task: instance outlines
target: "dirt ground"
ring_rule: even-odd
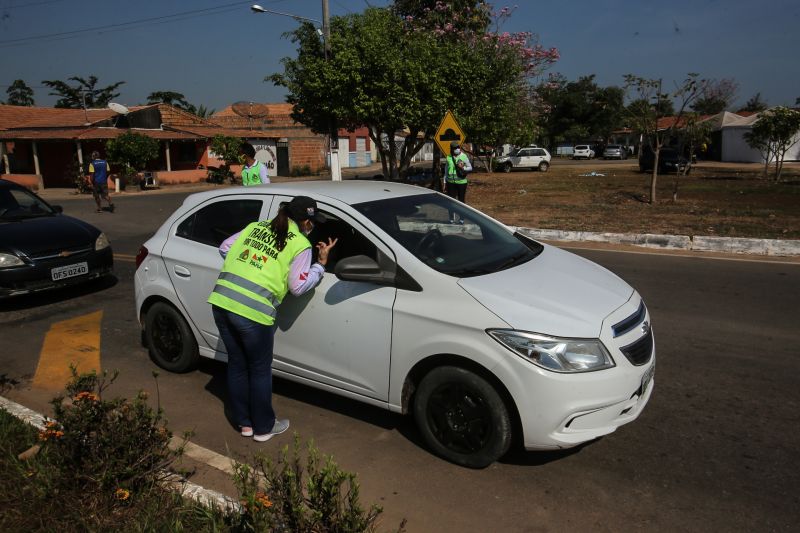
[[[658,175],[658,203],[649,205],[650,173],[640,173],[635,162],[606,162],[599,160],[577,163],[553,159],[549,172],[472,173],[467,195],[468,203],[509,225],[549,229],[628,233],[645,233],[789,239],[800,239],[800,165],[793,164],[785,169],[780,183],[762,178],[760,165],[733,165],[718,163],[698,163],[688,177],[677,177],[677,201],[672,201],[676,175]]]

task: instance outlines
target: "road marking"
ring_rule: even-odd
[[[115,261],[131,262],[135,262],[136,256],[127,254],[123,254],[115,253],[113,256]]]
[[[70,365],[74,363],[79,373],[86,373],[92,370],[100,371],[100,329],[103,310],[53,324],[45,337],[38,364],[33,380],[33,386],[41,388],[59,390],[71,379]]]

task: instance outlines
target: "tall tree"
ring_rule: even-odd
[[[331,117],[341,126],[351,129],[367,125],[373,141],[380,151],[385,175],[394,178],[406,174],[412,156],[432,137],[445,111],[451,109],[463,125],[479,122],[474,116],[490,116],[491,102],[497,99],[503,107],[521,93],[519,81],[546,61],[529,44],[530,37],[468,32],[454,25],[434,31],[426,29],[430,21],[398,17],[392,10],[369,8],[362,13],[331,18],[331,57],[326,61],[315,27],[305,23],[289,35],[299,48],[297,58],[283,58],[284,72],[271,75],[267,79],[288,89],[287,101],[294,105],[293,118],[318,132],[327,132]],[[490,74],[480,65],[487,63],[498,65],[502,61],[509,68],[501,73],[495,71]],[[395,147],[395,133],[405,130],[404,141]],[[442,9],[451,9],[444,2]],[[487,56],[491,47],[493,56]]]
[[[691,106],[692,110],[702,115],[714,115],[730,108],[735,98],[738,91],[738,83],[732,78],[718,79],[720,80],[713,79],[701,80],[699,87],[699,94]]]
[[[760,152],[765,161],[764,173],[766,177],[769,164],[775,160],[775,181],[780,180],[785,156],[789,149],[798,142],[797,136],[800,131],[800,112],[786,107],[776,107],[760,114],[758,119],[750,131],[745,134],[745,139],[749,145]]]
[[[594,75],[584,76],[573,82],[568,82],[562,75],[555,75],[536,89],[545,104],[547,111],[543,116],[542,128],[551,147],[560,142],[579,142],[587,140],[607,140],[611,133],[623,125],[624,113],[624,91],[618,87],[599,87],[594,80]]]
[[[660,150],[683,124],[685,113],[699,95],[703,80],[698,81],[697,74],[690,73],[684,81],[678,85],[672,93],[664,91],[662,79],[650,79],[639,77],[629,74],[624,76],[626,89],[633,94],[633,100],[641,100],[652,103],[648,109],[642,106],[633,110],[637,114],[631,114],[630,118],[634,130],[640,133],[648,144],[654,155],[653,169],[651,176],[649,202],[653,205],[657,200],[657,185]],[[680,103],[677,113],[673,114],[672,118],[667,125],[659,124],[659,119],[664,117],[659,114],[658,103],[665,99],[676,100]],[[643,150],[639,149],[640,157]]]
[[[22,79],[16,79],[6,91],[8,95],[7,105],[20,106],[34,106],[35,104],[33,96],[33,91]]]
[[[647,110],[653,107],[655,112],[661,117],[673,116],[675,113],[674,105],[672,101],[668,96],[665,96],[657,102],[650,102],[641,99],[635,100],[629,103],[626,109],[626,113],[629,115],[640,115],[647,112]]]
[[[54,106],[58,108],[86,109],[93,108],[104,108],[114,99],[121,94],[115,90],[126,82],[120,81],[102,88],[97,87],[98,78],[92,75],[87,79],[75,76],[67,80],[77,82],[74,86],[60,80],[43,80],[42,83],[54,90],[48,95],[60,97]]]
[[[194,105],[190,104],[185,98],[184,94],[173,91],[156,91],[147,96],[147,104],[155,104],[162,103],[182,109],[191,113],[196,114],[197,110]]]
[[[760,112],[766,110],[768,106],[767,102],[761,99],[761,95],[759,91],[747,101],[743,107],[737,111],[756,112]]]

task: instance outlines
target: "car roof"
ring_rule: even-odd
[[[12,181],[0,178],[0,188],[11,189],[24,189],[28,190],[26,188]]]
[[[306,195],[319,198],[325,197],[343,202],[349,205],[365,202],[417,195],[429,194],[434,191],[428,188],[394,182],[358,180],[337,181],[321,180],[319,181],[306,181],[294,183],[275,183],[244,187],[230,187],[201,192],[190,195],[186,200],[198,204],[210,199],[229,194],[268,194],[292,196]]]

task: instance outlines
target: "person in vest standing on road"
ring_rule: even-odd
[[[445,180],[446,194],[451,197],[459,200],[460,202],[465,203],[466,190],[468,182],[467,177],[467,173],[471,171],[472,167],[467,156],[461,150],[457,141],[452,141],[450,147],[450,154],[446,160]],[[453,220],[457,224],[460,220]],[[452,216],[458,217],[454,213]]]
[[[231,417],[243,436],[262,442],[289,429],[289,420],[277,420],[272,405],[272,363],[276,310],[288,291],[298,296],[316,287],[322,279],[330,250],[338,240],[332,239],[317,244],[318,260],[313,266],[311,244],[307,237],[316,223],[325,221],[314,200],[304,196],[299,196],[280,208],[278,215],[271,221],[254,222],[222,243],[220,251],[225,261],[213,291],[208,298],[219,333],[228,354],[227,380]]]
[[[109,211],[113,213],[115,208],[110,198],[108,190],[108,176],[110,171],[110,167],[106,160],[101,159],[98,151],[93,151],[91,155],[92,159],[89,165],[89,172],[91,179],[93,194],[97,207],[96,212],[102,213],[101,202],[101,198],[108,202]]]
[[[267,170],[267,165],[255,159],[255,148],[249,143],[244,142],[240,148],[240,152],[244,157],[245,161],[245,165],[242,170],[242,185],[247,186],[253,185],[268,184],[270,183]]]

